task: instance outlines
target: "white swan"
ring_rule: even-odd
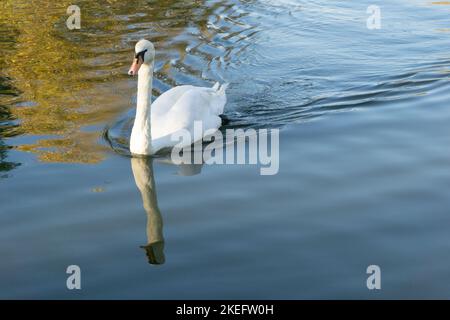
[[[136,114],[130,140],[130,150],[132,154],[145,155],[151,155],[164,148],[175,146],[180,141],[172,141],[171,136],[176,133],[187,130],[193,138],[194,121],[202,121],[203,134],[206,130],[217,129],[221,126],[221,117],[226,101],[226,92],[227,84],[220,86],[218,82],[211,88],[193,86],[189,85],[177,86],[167,91],[160,96],[151,104],[152,88],[152,82],[155,52],[153,44],[146,40],[140,40],[135,47],[136,54],[128,74],[133,76],[138,73],[137,107]]]

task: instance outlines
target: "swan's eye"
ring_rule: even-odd
[[[138,59],[139,62],[139,57],[143,63],[144,59],[144,56],[147,51],[148,50],[143,50],[145,51],[142,51],[138,53],[135,55],[135,59]]]

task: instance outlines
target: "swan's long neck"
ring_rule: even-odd
[[[143,64],[140,68],[138,74],[137,106],[135,119],[130,140],[130,151],[135,154],[148,155],[152,154],[151,135],[151,104],[152,88],[153,64]]]

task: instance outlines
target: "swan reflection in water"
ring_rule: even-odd
[[[141,248],[145,249],[149,264],[164,264],[165,260],[164,249],[163,222],[162,216],[158,205],[153,170],[153,158],[149,157],[133,157],[131,160],[131,166],[136,184],[141,194],[144,209],[147,215],[147,225],[146,229],[147,235],[147,244]],[[178,166],[179,170],[179,174],[187,176],[199,174],[201,172],[202,164],[194,164],[192,165],[182,165]]]

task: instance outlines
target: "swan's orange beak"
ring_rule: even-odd
[[[132,76],[136,75],[138,72],[140,68],[143,63],[144,62],[138,57],[134,59],[132,64],[128,72],[129,75]]]

